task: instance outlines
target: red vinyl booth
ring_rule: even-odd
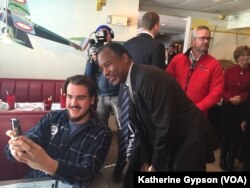
[[[60,100],[60,94],[61,90],[63,87],[64,80],[60,80],[38,79],[33,79],[11,78],[0,78],[0,98],[4,101],[6,101],[6,91],[10,94],[15,94],[16,96],[16,102],[41,102],[51,96],[52,96],[53,103],[54,102],[59,102]]]

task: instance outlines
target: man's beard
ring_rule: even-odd
[[[85,113],[77,117],[74,117],[74,118],[69,115],[71,114],[68,114],[69,118],[72,122],[76,123],[81,120],[87,115],[90,113],[90,107]]]

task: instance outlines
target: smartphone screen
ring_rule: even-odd
[[[18,136],[22,135],[22,132],[19,120],[16,118],[11,118],[12,130],[16,132],[16,133],[15,137],[19,137]]]

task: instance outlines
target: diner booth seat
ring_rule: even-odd
[[[13,78],[0,78],[0,97],[3,101],[7,101],[6,100],[7,93],[11,94],[15,94],[16,98],[15,101],[18,102],[41,102],[45,99],[50,98],[48,97],[52,96],[52,101],[55,102],[59,102],[60,100],[60,93],[63,86],[64,80],[60,80],[38,79],[33,79]]]
[[[35,125],[40,119],[43,116],[48,112],[46,111],[32,111],[26,112],[24,111],[16,112],[0,111],[0,179],[1,181],[6,180],[11,180],[20,179],[24,177],[30,169],[26,164],[8,160],[5,154],[4,149],[9,139],[9,137],[5,134],[7,130],[11,130],[11,118],[18,118],[20,122],[20,124],[22,128],[23,133],[25,132]]]

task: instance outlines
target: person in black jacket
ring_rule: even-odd
[[[164,44],[157,40],[155,38],[159,32],[160,24],[160,18],[158,14],[154,12],[147,12],[143,15],[142,19],[142,23],[143,31],[137,36],[129,40],[124,43],[124,46],[127,50],[135,63],[141,64],[154,65],[160,68],[165,69],[166,65],[165,64],[165,49]]]
[[[138,64],[142,64],[153,65],[160,68],[165,69],[165,48],[163,44],[155,39],[155,38],[159,32],[160,24],[160,18],[158,14],[154,12],[146,12],[142,18],[142,23],[143,31],[137,36],[125,42],[124,46],[128,51],[132,58],[134,63]],[[123,129],[124,131],[127,129],[129,135],[127,139],[119,140],[119,142],[127,142],[132,143],[128,145],[127,152],[127,158],[125,163],[117,161],[121,165],[116,165],[113,176],[115,180],[121,177],[124,168],[130,156],[132,150],[134,137],[133,129],[130,127],[129,123],[126,123],[127,128]],[[124,92],[119,92],[118,101],[118,106],[123,103],[122,98]],[[123,90],[122,85],[120,85],[120,90]],[[121,111],[120,115],[126,113]]]
[[[123,83],[128,86],[130,97],[129,115],[131,123],[135,130],[135,138],[132,155],[124,181],[124,188],[133,187],[133,171],[206,171],[206,162],[211,155],[213,155],[211,143],[212,138],[209,133],[210,126],[207,120],[195,105],[188,99],[186,95],[174,78],[164,72],[165,71],[150,65],[145,65],[133,63],[129,54],[123,46],[117,43],[112,43],[104,46],[98,54],[98,62],[103,74],[108,80],[114,84]]]
[[[168,66],[169,64],[170,63],[172,58],[176,55],[175,49],[175,45],[173,44],[171,44],[168,49]]]
[[[241,157],[244,165],[243,166],[243,171],[250,171],[250,98],[248,95],[248,98],[246,102],[245,110],[243,112],[243,122],[241,123],[241,127],[244,133],[243,146],[241,152]]]

